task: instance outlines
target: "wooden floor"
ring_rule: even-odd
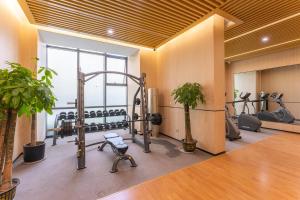
[[[168,200],[190,200],[195,199],[199,200],[203,199],[208,200],[220,200],[228,199],[237,200],[254,199],[258,200],[278,199],[283,200],[296,199],[300,199],[300,134],[283,133],[278,135],[272,136],[259,142],[231,152],[188,167],[150,181],[141,184],[104,198],[106,200],[157,200],[161,199]]]

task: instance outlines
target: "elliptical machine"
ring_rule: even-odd
[[[263,102],[261,108],[260,112],[257,113],[257,115],[260,120],[276,122],[289,123],[293,123],[295,120],[295,118],[285,106],[282,100],[283,95],[281,92],[280,94],[276,93],[272,93],[271,96],[272,100],[277,103],[278,103],[280,107],[274,111],[272,112],[267,111],[266,108],[266,103],[270,95],[267,93],[261,92],[260,97],[261,101]]]
[[[242,99],[243,104],[243,108],[241,113],[238,117],[238,128],[241,129],[245,130],[258,132],[259,131],[262,124],[260,120],[255,116],[248,114],[245,113],[245,110],[247,106],[247,103],[250,102],[249,97],[252,94],[250,93],[245,93],[243,96],[242,92],[239,97]]]
[[[229,113],[228,107],[225,104],[225,120],[226,124],[225,122],[226,128],[226,137],[231,141],[239,139],[241,139],[240,132],[240,131],[237,127],[233,121],[233,120]]]

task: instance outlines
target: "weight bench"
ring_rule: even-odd
[[[109,133],[104,135],[105,141],[102,145],[98,147],[99,152],[100,151],[103,151],[103,148],[108,144],[110,145],[113,151],[116,155],[116,157],[114,160],[114,162],[111,170],[109,171],[112,173],[114,173],[118,171],[118,164],[120,160],[129,160],[131,163],[131,167],[136,167],[137,165],[134,160],[133,157],[127,154],[126,153],[128,149],[128,145],[125,143],[124,142],[122,137],[115,133]]]

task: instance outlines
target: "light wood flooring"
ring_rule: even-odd
[[[122,200],[186,200],[218,200],[233,199],[231,200],[261,199],[265,200],[272,199],[288,200],[293,199],[300,199],[300,134],[282,133],[267,138],[254,144],[251,144],[228,153],[218,156],[171,173],[167,175],[157,178],[103,198],[106,200],[111,200],[115,199]]]

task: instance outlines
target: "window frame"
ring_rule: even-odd
[[[115,108],[118,107],[125,107],[128,112],[128,78],[126,75],[125,82],[126,83],[108,83],[107,80],[107,75],[105,72],[103,79],[103,106],[85,106],[85,108],[100,108],[106,110],[113,107]],[[64,47],[46,44],[46,68],[48,68],[48,48],[63,50],[75,52],[77,52],[77,66],[79,66],[80,62],[80,53],[84,53],[102,56],[104,56],[104,70],[107,71],[107,58],[112,58],[125,60],[125,73],[129,72],[128,71],[128,57],[124,56],[114,55],[106,53],[91,51],[75,48]],[[126,87],[126,105],[107,105],[107,86]],[[74,106],[67,106],[65,107],[55,107],[51,109],[56,110],[61,110],[66,109],[64,110],[72,109],[76,109],[76,107]],[[45,123],[46,129],[47,130],[48,123],[47,125],[48,118],[48,114],[46,114],[46,121]],[[53,136],[49,136],[46,131],[46,138],[50,137],[54,137]],[[104,117],[104,123],[106,123],[106,117]]]

